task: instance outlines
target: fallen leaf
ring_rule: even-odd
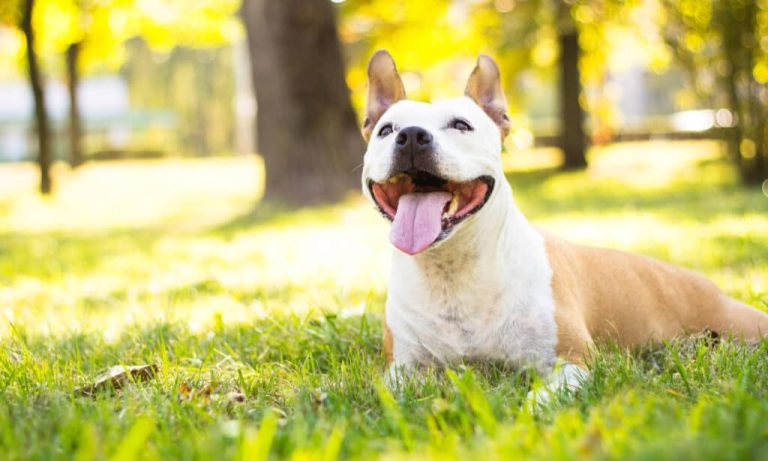
[[[93,396],[96,392],[110,389],[119,390],[129,382],[146,382],[156,377],[157,365],[140,365],[128,366],[118,365],[110,368],[105,372],[97,376],[93,383],[75,389],[75,394],[82,396]]]
[[[194,394],[194,390],[185,382],[181,382],[179,386],[179,394],[178,396],[180,400],[186,400],[191,399]]]
[[[213,387],[209,382],[199,389],[195,389],[185,382],[182,382],[179,386],[179,400],[185,401],[200,400],[205,404],[209,403],[213,391]]]

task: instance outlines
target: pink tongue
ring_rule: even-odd
[[[447,192],[430,192],[428,193],[414,193],[406,194],[400,197],[390,233],[390,240],[393,245],[402,251],[410,255],[414,255],[428,248],[438,237],[442,229],[441,218],[444,206],[453,196]]]

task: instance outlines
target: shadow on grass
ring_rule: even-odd
[[[68,275],[86,273],[96,268],[105,260],[119,255],[135,253],[148,253],[156,241],[165,234],[160,229],[125,229],[96,232],[63,232],[29,233],[13,232],[0,234],[0,278],[8,281],[21,277],[33,276],[42,279],[50,279]]]
[[[768,212],[768,199],[756,188],[747,188],[730,180],[708,177],[701,181],[681,179],[668,184],[656,186],[637,186],[609,178],[590,179],[582,172],[560,172],[554,168],[506,174],[516,198],[524,212],[534,219],[574,213],[595,215],[618,213],[629,210],[653,213],[670,220],[684,220],[707,221],[726,215],[737,215],[758,212]]]

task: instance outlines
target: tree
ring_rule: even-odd
[[[359,170],[364,147],[345,81],[344,66],[335,21],[333,6],[326,0],[244,0],[242,10],[249,45],[253,79],[258,106],[257,125],[258,152],[264,157],[266,173],[265,199],[293,205],[300,205],[337,200],[349,191],[359,187]]]
[[[40,170],[40,190],[42,194],[50,194],[52,187],[52,182],[50,171],[52,160],[51,135],[49,125],[49,119],[45,99],[44,80],[37,48],[38,39],[34,25],[34,13],[36,5],[35,0],[9,0],[0,4],[0,24],[10,25],[21,30],[26,48],[26,68],[33,96],[34,106],[35,129],[38,142],[38,162]]]
[[[558,37],[560,52],[559,68],[560,72],[560,106],[559,110],[560,126],[560,135],[559,146],[562,150],[564,159],[562,168],[567,170],[587,167],[586,154],[586,136],[583,125],[585,117],[580,101],[582,86],[579,68],[579,61],[581,53],[579,42],[579,31],[574,21],[571,17],[571,7],[566,2],[561,0],[558,4],[558,14],[559,18]]]
[[[122,42],[138,31],[126,25],[133,6],[131,0],[114,0],[104,1],[82,0],[39,0],[41,7],[45,9],[45,17],[67,24],[67,27],[51,28],[46,23],[41,32],[51,54],[64,55],[69,107],[68,134],[70,146],[68,160],[71,167],[76,168],[83,164],[85,160],[83,140],[83,119],[79,102],[79,89],[80,77],[84,68],[91,70],[98,68],[114,69],[120,62]],[[115,17],[121,17],[124,21],[116,21]]]
[[[738,167],[743,182],[749,184],[759,184],[768,177],[768,127],[765,122],[768,118],[768,55],[764,42],[768,32],[768,5],[758,0],[664,0],[668,20],[663,30],[666,41],[672,49],[677,59],[686,69],[699,93],[708,98],[712,107],[723,107],[729,110],[735,123],[726,137],[729,154]]]
[[[27,56],[28,74],[33,94],[34,102],[36,127],[38,142],[38,161],[41,175],[40,190],[43,195],[51,193],[52,183],[50,173],[50,169],[52,161],[51,138],[48,115],[45,100],[44,83],[36,49],[36,37],[33,25],[33,16],[35,0],[24,0],[22,4],[22,15],[20,27],[24,35],[27,49]]]
[[[67,85],[69,96],[69,125],[70,163],[74,168],[84,162],[82,117],[78,97],[78,86],[81,75],[105,71],[112,72],[125,63],[125,42],[130,38],[141,35],[149,47],[172,55],[193,54],[189,59],[197,64],[193,74],[200,80],[226,79],[220,73],[211,71],[209,62],[203,62],[196,50],[185,53],[183,47],[206,48],[220,47],[234,39],[239,29],[234,24],[238,0],[198,0],[192,4],[184,0],[157,0],[152,7],[133,0],[38,0],[45,11],[44,17],[65,23],[67,27],[43,27],[44,41],[51,53],[65,56]],[[196,103],[193,109],[181,116],[189,118],[192,111],[197,124],[192,131],[197,139],[193,144],[197,153],[208,151],[207,132],[220,130],[220,126],[210,127],[214,123],[205,123],[207,117],[214,119],[223,111],[201,106],[200,102],[206,97],[200,89],[183,88],[177,91],[188,91],[184,98],[185,102]],[[158,76],[161,85],[169,84],[167,76]]]
[[[78,97],[79,76],[78,65],[80,50],[82,46],[82,42],[77,42],[69,45],[66,52],[67,84],[69,99],[69,127],[70,149],[69,164],[74,168],[79,167],[84,161],[84,157],[82,145],[82,120]]]

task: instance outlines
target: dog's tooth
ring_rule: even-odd
[[[455,192],[454,193],[450,203],[447,213],[450,217],[451,216],[455,214],[458,208],[459,198],[459,194]]]
[[[402,179],[407,178],[407,175],[403,173],[400,173],[396,175],[389,178],[388,181],[390,183],[395,184],[401,181]]]

